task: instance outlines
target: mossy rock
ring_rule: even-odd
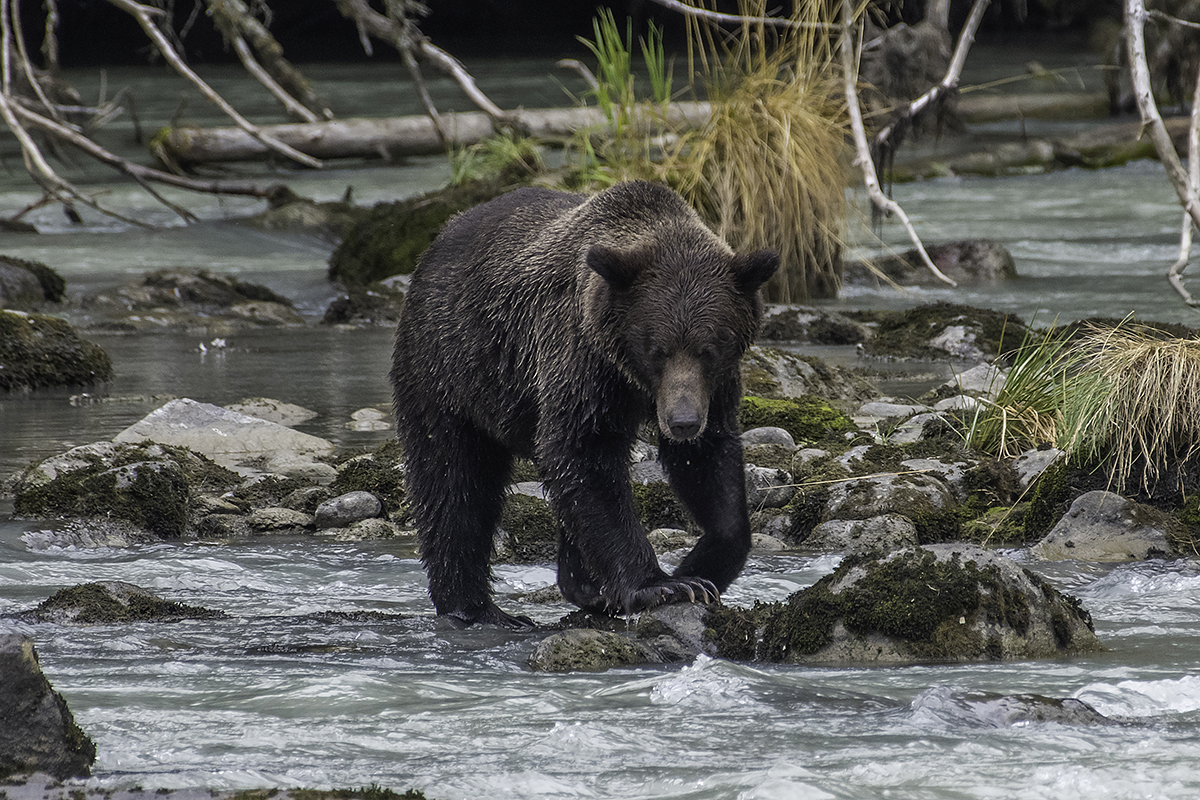
[[[349,287],[360,287],[381,281],[393,275],[408,274],[414,270],[422,254],[451,217],[481,203],[493,199],[516,185],[510,180],[501,178],[471,181],[433,191],[420,196],[375,205],[362,220],[351,227],[330,257],[328,278]]]
[[[113,366],[110,358],[101,347],[81,338],[66,321],[49,316],[0,310],[0,392],[58,386],[88,386],[109,381],[113,376]]]
[[[237,475],[184,448],[148,443],[133,445],[103,442],[79,447],[31,466],[21,473],[14,483],[14,510],[18,515],[37,518],[57,518],[75,516],[108,517],[127,521],[160,537],[179,537],[186,531],[191,498],[198,494],[222,491],[240,480]]]
[[[529,666],[535,671],[552,672],[601,671],[616,667],[653,663],[660,660],[654,652],[637,640],[615,632],[590,629],[573,629],[554,634],[539,642],[529,660]]]
[[[331,494],[336,496],[353,491],[366,491],[378,497],[383,504],[385,515],[397,512],[402,508],[406,496],[403,481],[403,460],[401,447],[396,440],[392,439],[385,442],[370,453],[352,458],[339,465],[337,476],[329,487]]]
[[[764,621],[756,656],[763,660],[785,662],[943,662],[1053,657],[1102,649],[1088,615],[1075,599],[1061,594],[1038,576],[1009,560],[973,545],[955,544],[902,549],[885,555],[849,556],[834,573],[768,609],[754,612]]]
[[[970,346],[985,358],[993,358],[1019,347],[1028,335],[1028,329],[1022,321],[1010,314],[951,303],[939,302],[902,311],[885,313],[877,317],[877,325],[874,336],[864,344],[865,353],[876,356],[941,360],[951,356],[969,357],[964,353],[959,353],[937,346],[938,337],[945,336],[950,328],[961,327],[970,342]]]
[[[78,585],[61,590],[37,606],[31,615],[38,622],[75,625],[104,625],[137,622],[175,622],[183,620],[224,618],[224,612],[165,600],[137,586],[119,581],[106,581]]]
[[[797,443],[818,441],[830,434],[847,432],[858,429],[848,416],[821,399],[811,395],[804,395],[794,399],[770,399],[761,397],[747,396],[743,398],[739,414],[739,422],[743,430],[767,426],[778,427],[788,431]]]
[[[557,521],[547,501],[521,494],[511,494],[505,498],[499,526],[507,534],[515,563],[528,563],[551,562],[556,561],[558,545]]]
[[[635,511],[638,518],[647,529],[671,528],[694,532],[696,528],[695,521],[667,483],[661,482],[653,482],[645,484],[636,484],[632,486]]]
[[[976,518],[964,522],[961,527],[963,539],[983,546],[1002,547],[1018,546],[1034,541],[1039,537],[1030,538],[1026,529],[1025,522],[1029,509],[1029,503],[1020,503],[1011,507],[999,506],[988,509]]]

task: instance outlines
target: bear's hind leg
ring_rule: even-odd
[[[408,479],[423,563],[429,580],[429,592],[437,613],[462,626],[479,623],[518,628],[534,626],[529,618],[512,616],[499,609],[492,600],[490,560],[493,541],[511,471],[512,455],[508,449],[464,419],[442,418],[425,430],[405,431],[404,440]]]

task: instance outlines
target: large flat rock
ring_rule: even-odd
[[[334,453],[335,446],[325,439],[291,429],[279,424],[217,406],[184,398],[171,401],[120,433],[112,441],[119,443],[136,443],[146,440],[185,447],[210,458],[222,466],[239,471],[289,472],[304,465],[314,465],[316,460]]]

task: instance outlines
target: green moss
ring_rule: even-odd
[[[88,476],[79,481],[79,496],[76,507],[79,512],[91,516],[110,516],[129,521],[160,536],[174,538],[182,535],[186,526],[189,497],[188,482],[181,468],[170,462],[142,462],[118,467]]]
[[[752,396],[743,397],[738,420],[743,430],[767,426],[779,427],[788,431],[797,442],[819,440],[831,433],[838,433],[856,430],[856,426],[844,413],[832,407],[825,401],[811,395],[804,395],[796,399],[770,399]]]
[[[50,316],[0,311],[0,391],[57,386],[91,385],[111,380],[113,375],[112,361],[102,348],[81,338],[65,321]]]
[[[175,537],[184,533],[191,499],[199,492],[216,493],[240,482],[240,476],[185,448],[155,444],[117,445],[111,460],[85,450],[76,451],[74,457],[83,463],[78,469],[60,471],[54,479],[42,485],[29,485],[19,481],[14,494],[14,510],[23,517],[54,517],[75,515],[108,516],[129,521],[160,536]]]
[[[692,531],[695,525],[686,509],[666,483],[654,482],[647,484],[634,484],[632,488],[635,510],[639,520],[649,529],[662,528],[674,528]]]
[[[756,659],[759,638],[758,631],[765,621],[766,616],[773,608],[774,604],[764,604],[758,601],[753,608],[747,609],[721,605],[711,605],[705,614],[706,629],[703,636],[706,643],[714,645],[719,657],[739,661],[748,661]]]
[[[558,543],[557,520],[546,501],[522,494],[512,494],[505,498],[499,526],[508,534],[516,563],[532,563],[556,560]]]
[[[511,481],[515,483],[520,482],[540,481],[541,477],[535,464],[527,459],[519,458],[514,460],[511,476]]]
[[[189,619],[204,619],[223,618],[225,614],[219,611],[163,600],[147,593],[132,592],[121,601],[104,585],[97,583],[87,583],[61,590],[36,607],[34,614],[39,619],[54,620],[58,612],[78,612],[71,618],[75,624],[110,624],[143,621],[167,622]]]
[[[1061,458],[1050,465],[1037,479],[1029,493],[1029,509],[1025,519],[1026,540],[1042,539],[1066,512],[1071,492],[1067,482],[1067,465]]]
[[[962,525],[962,539],[986,546],[1019,546],[1030,541],[1026,529],[1025,520],[1029,507],[1029,503],[1020,503],[1011,507],[998,506],[988,509],[976,518],[966,521]]]
[[[492,199],[519,184],[505,179],[467,181],[419,196],[389,203],[381,203],[370,209],[365,218],[349,230],[330,258],[328,277],[349,287],[365,286],[395,275],[412,273],[421,255],[451,217],[474,206]]]

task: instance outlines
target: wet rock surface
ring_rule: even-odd
[[[1075,559],[1102,562],[1124,561],[1166,557],[1171,551],[1169,540],[1180,524],[1156,509],[1130,500],[1111,492],[1097,490],[1085,494],[1075,500],[1067,512],[1043,539],[1030,550],[1032,554],[1042,559],[1057,560]]]
[[[73,327],[61,319],[39,314],[0,310],[0,392],[6,392],[62,386],[91,386],[111,380],[113,375],[112,361],[101,347],[80,337]]]
[[[0,718],[4,723],[0,728],[0,779],[16,774],[45,773],[59,780],[88,776],[96,757],[95,744],[77,725],[63,697],[54,690],[41,669],[33,641],[21,634],[0,634]]]

